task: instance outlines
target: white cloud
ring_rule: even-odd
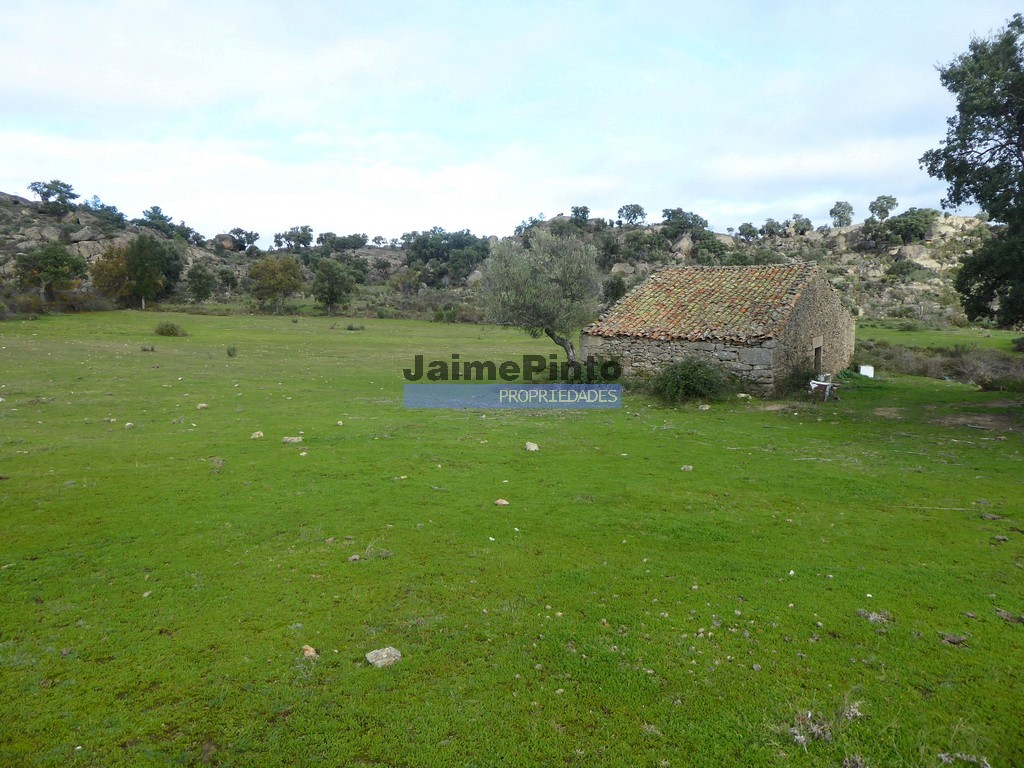
[[[153,203],[207,235],[238,225],[270,235],[291,226],[392,236],[437,225],[502,236],[530,214],[554,215],[580,203],[609,218],[623,203],[640,202],[654,221],[666,206],[697,211],[719,228],[802,212],[822,223],[835,199],[849,199],[860,212],[876,194],[895,194],[905,206],[936,206],[944,188],[919,170],[916,159],[942,137],[952,105],[933,68],[965,49],[972,30],[981,35],[1001,25],[1011,11],[995,0],[975,0],[968,14],[955,2],[841,4],[724,2],[682,13],[675,2],[610,2],[598,12],[584,4],[458,2],[355,4],[183,0],[179,2],[12,0],[6,5],[0,43],[18,73],[0,83],[6,119],[0,130],[0,190],[24,194],[28,182],[60,177],[86,196],[95,193],[134,217]]]

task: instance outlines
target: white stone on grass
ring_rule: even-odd
[[[257,431],[253,433],[252,432],[251,439],[260,439],[264,437],[264,433],[261,431]]]
[[[303,437],[299,436],[286,436],[282,438],[282,443],[291,444],[299,444],[303,442]]]
[[[507,506],[511,503],[509,501],[502,498],[498,498],[494,503],[495,505],[500,506]]]
[[[366,660],[375,667],[380,668],[393,665],[402,659],[402,654],[395,648],[390,646],[381,649],[377,649],[369,652],[365,655]]]
[[[198,403],[196,407],[197,410],[203,410],[208,408],[208,404],[204,403]]]
[[[527,441],[525,444],[525,450],[531,452],[539,450],[539,445],[535,443]]]

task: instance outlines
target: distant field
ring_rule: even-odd
[[[1024,332],[1016,331],[992,330],[975,327],[938,330],[920,329],[920,324],[905,320],[888,320],[884,321],[863,321],[857,323],[857,339],[879,340],[910,347],[933,347],[948,348],[958,344],[1005,351],[1013,351],[1012,340],[1024,336]]]
[[[670,409],[628,391],[622,411],[529,412],[412,411],[402,408],[402,372],[417,354],[444,359],[454,352],[499,360],[556,351],[553,344],[495,328],[396,321],[115,312],[0,324],[0,766],[551,766],[843,766],[942,765],[940,755],[961,753],[998,766],[1024,765],[1024,624],[1012,620],[1024,613],[1024,424],[1019,401],[950,382],[898,377],[847,382],[839,403],[747,401]],[[365,652],[394,645],[405,658],[386,670],[367,665]],[[157,337],[152,331],[164,319],[181,324],[188,337]],[[895,341],[904,332],[861,326],[861,333]]]

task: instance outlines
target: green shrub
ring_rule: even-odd
[[[613,304],[626,294],[626,287],[625,282],[621,275],[615,274],[604,281],[602,292],[604,301],[609,305]]]
[[[807,364],[793,369],[784,377],[775,381],[773,393],[777,396],[789,396],[807,394],[810,381],[818,377],[812,364]]]
[[[360,325],[350,324],[346,326],[346,330],[351,331],[361,331],[365,330],[365,325]]]
[[[42,304],[38,295],[34,293],[30,294],[22,294],[14,296],[14,310],[16,314],[25,315],[29,315],[40,314],[43,310]]]
[[[1020,337],[1012,340],[1011,342],[1015,350],[1019,352],[1024,352],[1024,337]]]
[[[668,403],[674,403],[697,399],[715,401],[724,399],[735,392],[737,388],[735,380],[726,369],[720,365],[694,357],[688,357],[664,367],[652,380],[653,392]]]
[[[856,365],[868,364],[889,372],[954,380],[975,385],[995,391],[1016,392],[1024,383],[1024,362],[1014,355],[997,350],[981,349],[974,345],[957,344],[950,348],[909,348],[902,345],[890,345],[880,341],[862,340],[857,343],[854,361]]]
[[[236,357],[237,353],[237,348],[233,345],[226,348],[226,352],[227,356],[231,358]]]
[[[1024,379],[1019,376],[1007,375],[1003,375],[981,380],[977,383],[983,391],[1004,392],[1018,394],[1024,394]]]
[[[169,321],[162,321],[156,326],[155,333],[156,335],[169,337],[180,337],[188,335],[186,331],[177,324]]]

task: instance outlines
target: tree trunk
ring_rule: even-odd
[[[40,298],[41,310],[45,311],[46,305],[46,290],[47,284],[46,280],[40,279],[40,285],[39,294]]]
[[[571,339],[559,336],[553,329],[545,328],[544,331],[549,338],[565,350],[569,362],[574,364],[577,362],[575,349]]]
[[[144,294],[142,297],[141,295],[141,308],[144,312],[146,308],[146,302]]]

